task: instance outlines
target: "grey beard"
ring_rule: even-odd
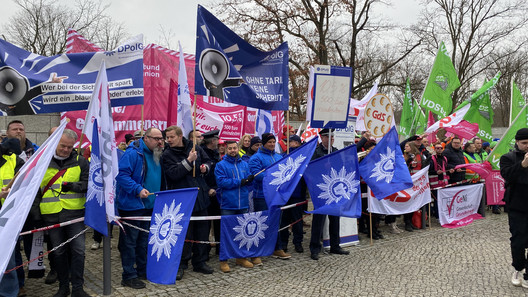
[[[163,148],[159,147],[157,147],[153,149],[153,158],[156,165],[159,165],[160,163],[160,158],[163,152]]]

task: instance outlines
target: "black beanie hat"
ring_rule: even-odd
[[[262,143],[261,139],[257,136],[255,136],[251,138],[250,143],[250,147],[251,147],[256,144],[261,143]]]
[[[262,135],[262,144],[264,145],[269,141],[272,139],[276,140],[275,136],[271,133],[265,133],[263,134]]]
[[[528,139],[528,128],[522,128],[518,130],[515,136],[515,140],[523,140]]]
[[[17,155],[21,154],[22,153],[20,145],[20,140],[16,138],[6,138],[1,145],[4,153],[7,154],[14,153]]]

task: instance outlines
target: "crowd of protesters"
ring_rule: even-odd
[[[244,135],[238,142],[220,140],[218,130],[202,133],[196,130],[184,135],[182,129],[172,125],[164,131],[154,128],[126,135],[119,147],[119,173],[116,179],[117,209],[120,216],[151,216],[154,205],[154,191],[195,187],[200,189],[191,215],[196,216],[244,214],[251,210],[259,211],[267,210],[263,189],[263,170],[304,143],[291,126],[285,126],[278,140],[271,132],[256,136]],[[72,146],[77,140],[76,132],[66,129],[56,151],[24,229],[27,230],[83,216],[89,169],[89,152],[81,156]],[[478,180],[478,175],[468,170],[454,168],[458,165],[485,161],[491,146],[478,138],[464,141],[456,136],[438,139],[431,143],[423,136],[416,135],[401,142],[401,149],[411,176],[428,165],[432,188],[463,181],[470,182]],[[58,246],[84,229],[83,222],[64,228],[53,229],[47,232],[48,249],[59,248],[49,255],[51,270],[45,280],[49,285],[59,281],[59,288],[55,296],[89,296],[83,290],[84,248],[84,235],[78,236],[70,244],[63,247]],[[120,229],[118,246],[122,267],[122,285],[136,289],[145,288],[147,257],[148,234],[139,229],[149,229],[149,221],[129,221]],[[181,280],[190,263],[194,271],[211,275],[215,270],[207,264],[213,245],[193,242],[208,242],[211,233],[215,242],[221,242],[219,221],[190,221],[176,279]],[[6,183],[38,147],[26,138],[23,122],[13,120],[7,127],[6,136],[0,148],[4,163],[0,169],[3,183],[2,198],[7,196]],[[303,213],[307,206],[300,205],[281,212],[281,227],[291,226],[280,232],[272,257],[286,260],[292,258],[287,245],[291,239],[296,253],[304,253]],[[350,253],[340,247],[340,217],[315,214],[312,219],[309,247],[310,258],[317,261],[322,248],[322,236],[324,221],[329,220],[330,253],[346,255]],[[358,221],[358,231],[378,240],[384,238],[378,228],[383,219],[392,234],[404,232],[396,225],[397,216],[372,214],[372,222],[366,215],[366,201],[363,201],[363,214]],[[337,150],[331,131],[324,129],[319,132],[320,141],[312,158],[316,159]],[[9,277],[5,276],[0,289],[2,296],[25,296],[23,267],[10,274],[16,282],[16,295],[10,295],[1,291]],[[23,236],[15,249],[10,267],[23,263],[19,245],[23,241],[26,258],[30,258],[32,236]],[[358,152],[369,153],[377,144],[368,131],[355,138]],[[307,185],[302,178],[287,203],[294,204],[307,201]],[[235,264],[245,268],[263,265],[259,257],[235,259]],[[412,232],[418,227],[412,222],[413,213],[403,215],[404,230]],[[94,231],[92,250],[100,249],[102,235]],[[220,259],[220,271],[226,273],[232,270],[227,259]],[[433,199],[432,215],[438,218],[437,205]],[[215,253],[219,255],[219,244],[215,244]],[[500,213],[499,207],[493,207],[493,213]],[[362,183],[361,190],[366,193],[366,184]]]

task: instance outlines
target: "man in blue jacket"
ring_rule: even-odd
[[[119,172],[116,178],[117,186],[117,205],[120,216],[124,217],[131,216],[151,216],[154,205],[154,195],[149,194],[160,191],[161,187],[161,173],[160,158],[163,151],[164,141],[161,131],[156,128],[149,128],[145,133],[144,137],[137,140],[128,146],[119,163]],[[121,285],[137,289],[145,288],[145,283],[140,279],[146,279],[146,273],[148,238],[149,234],[124,224],[120,233],[118,246],[121,256],[123,271]],[[127,223],[149,231],[150,223],[143,221],[127,221]]]
[[[262,185],[264,177],[266,173],[265,171],[261,173],[260,172],[282,158],[281,154],[276,154],[275,150],[276,138],[272,133],[264,133],[261,138],[262,140],[262,147],[250,158],[249,163],[250,171],[252,175],[255,175],[254,190],[254,199],[253,197],[255,211],[262,211],[268,209],[265,199]],[[284,252],[281,246],[280,237],[277,238],[277,243],[273,257],[281,259],[287,259],[291,258],[291,255]]]
[[[216,165],[214,173],[215,173],[217,188],[217,195],[220,201],[220,211],[221,215],[233,215],[247,213],[249,206],[248,199],[249,193],[247,185],[253,181],[254,176],[250,174],[249,166],[246,162],[242,160],[238,153],[239,149],[236,141],[226,141],[226,154],[223,159]],[[236,264],[251,269],[254,265],[245,258],[236,259]],[[226,259],[220,259],[220,270],[225,273],[231,271]]]

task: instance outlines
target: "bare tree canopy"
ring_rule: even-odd
[[[526,45],[526,36],[520,32],[525,29],[528,21],[528,6],[526,1],[520,0],[509,1],[493,0],[434,0],[422,2],[427,7],[423,12],[420,22],[414,26],[413,30],[419,38],[423,39],[427,50],[434,53],[439,46],[440,42],[444,41],[447,47],[451,49],[451,58],[457,71],[461,85],[455,92],[453,96],[453,106],[468,98],[471,94],[484,80],[483,73],[489,68],[498,63]],[[496,59],[486,59],[492,54]],[[499,52],[504,55],[494,55]]]
[[[95,1],[89,1],[77,0],[70,5],[62,5],[50,0],[13,0],[21,8],[8,22],[3,28],[5,33],[2,38],[27,50],[40,55],[50,56],[65,52],[67,32],[68,28],[72,28],[102,48],[111,49],[118,45],[126,35],[123,25],[115,22],[105,12],[108,6],[102,4],[101,0]]]
[[[300,118],[303,116],[307,86],[308,70],[310,65],[319,64],[326,64],[353,67],[355,72],[353,89],[351,95],[355,96],[371,87],[374,81],[400,62],[420,44],[420,40],[414,42],[402,37],[396,45],[388,46],[386,42],[379,38],[379,34],[393,30],[392,26],[373,15],[373,7],[385,5],[383,0],[309,0],[287,1],[265,0],[223,0],[216,11],[223,17],[223,21],[246,40],[264,50],[269,50],[276,47],[284,41],[288,41],[290,50],[290,105],[292,112]],[[395,85],[387,75],[381,85]],[[405,81],[399,77],[398,82]]]

